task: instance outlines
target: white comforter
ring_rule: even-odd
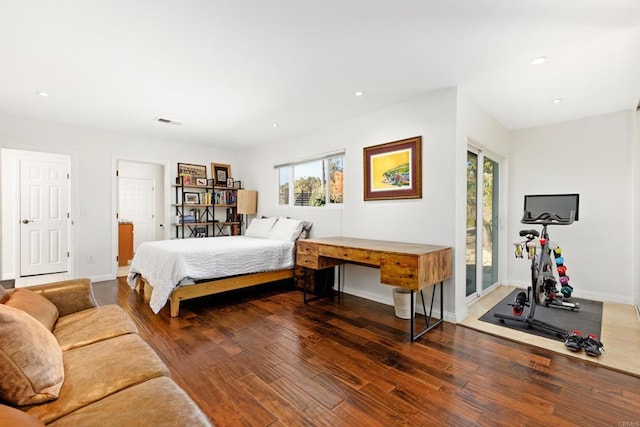
[[[138,247],[130,267],[128,282],[131,287],[135,289],[140,274],[153,286],[150,302],[150,306],[155,314],[166,304],[169,296],[175,287],[186,282],[193,283],[190,279],[195,280],[212,279],[236,275],[275,270],[293,267],[295,242],[240,236],[227,236],[195,239],[181,239],[146,242]]]

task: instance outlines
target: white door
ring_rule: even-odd
[[[134,237],[134,253],[142,242],[155,240],[155,236],[154,187],[152,179],[130,178],[120,177],[118,183],[119,204],[118,207],[118,219],[121,221],[129,221],[133,223]]]
[[[69,163],[62,161],[40,161],[21,159],[20,164],[20,275],[25,276],[63,272],[68,271],[68,239],[69,183],[68,179]]]

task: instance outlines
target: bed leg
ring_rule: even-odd
[[[149,285],[147,281],[144,282],[144,287],[143,294],[145,302],[149,302],[152,291],[152,289],[150,285]]]
[[[170,299],[170,307],[171,317],[177,317],[179,316],[179,312],[180,300],[176,299]]]

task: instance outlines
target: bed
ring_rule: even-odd
[[[260,218],[252,221],[244,236],[231,236],[189,239],[176,239],[142,243],[138,248],[131,264],[127,280],[132,289],[142,289],[152,311],[157,314],[169,301],[171,317],[179,316],[180,301],[241,288],[292,278],[295,261],[295,240],[306,237],[311,223],[287,218]]]

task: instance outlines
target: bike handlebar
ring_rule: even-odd
[[[526,224],[559,225],[568,225],[574,223],[574,213],[572,210],[570,218],[562,218],[556,214],[548,212],[543,212],[538,215],[534,218],[532,217],[532,213],[528,211],[525,211],[521,222]]]

